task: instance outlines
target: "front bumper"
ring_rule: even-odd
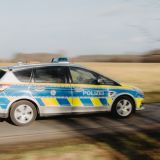
[[[140,111],[145,109],[144,105],[142,103],[141,106],[138,108],[136,108],[136,111]]]
[[[136,99],[135,97],[136,110],[143,110],[144,109],[143,105],[144,99],[143,97],[137,97]]]

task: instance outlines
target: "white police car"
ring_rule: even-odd
[[[82,113],[102,111],[111,111],[113,115],[120,117],[127,117],[131,115],[136,110],[142,110],[142,103],[144,95],[140,90],[136,88],[131,86],[127,86],[110,79],[98,73],[89,70],[78,65],[70,64],[48,63],[50,64],[23,65],[7,67],[0,67],[0,118],[10,118],[14,124],[20,126],[25,125],[30,123],[36,119],[37,115],[42,116],[49,116],[57,114],[74,113]]]

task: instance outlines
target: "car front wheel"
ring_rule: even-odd
[[[33,103],[30,102],[25,100],[23,100],[21,101],[15,102],[12,106],[10,112],[10,118],[13,123],[18,126],[22,126],[27,125],[34,121],[35,120],[37,116],[37,112],[36,108]]]
[[[130,116],[134,112],[135,108],[134,102],[131,98],[126,96],[122,96],[122,97],[117,98],[114,103],[112,109],[112,115],[119,118],[125,118]]]

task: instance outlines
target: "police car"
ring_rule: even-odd
[[[102,111],[110,111],[114,116],[124,118],[129,116],[137,110],[143,109],[142,104],[144,97],[143,92],[135,87],[124,85],[100,74],[85,68],[78,65],[67,63],[69,64],[57,63],[51,63],[47,64],[38,64],[20,65],[8,67],[0,67],[0,118],[10,118],[12,122],[16,125],[21,126],[26,125],[30,123],[35,120],[37,116],[43,117],[46,116],[51,116],[59,114],[74,113],[84,113]]]

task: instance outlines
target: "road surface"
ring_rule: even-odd
[[[81,115],[59,116],[47,118],[42,118],[35,121],[30,126],[20,127],[15,126],[6,121],[2,120],[0,122],[0,145],[4,144],[8,144],[21,143],[27,142],[42,141],[66,138],[77,136],[89,135],[105,133],[126,132],[133,132],[137,131],[154,129],[155,130],[160,130],[160,104],[151,104],[149,105],[145,105],[145,110],[137,112],[135,115],[127,119],[118,119],[120,120],[113,119],[109,113],[101,113],[86,115]]]

